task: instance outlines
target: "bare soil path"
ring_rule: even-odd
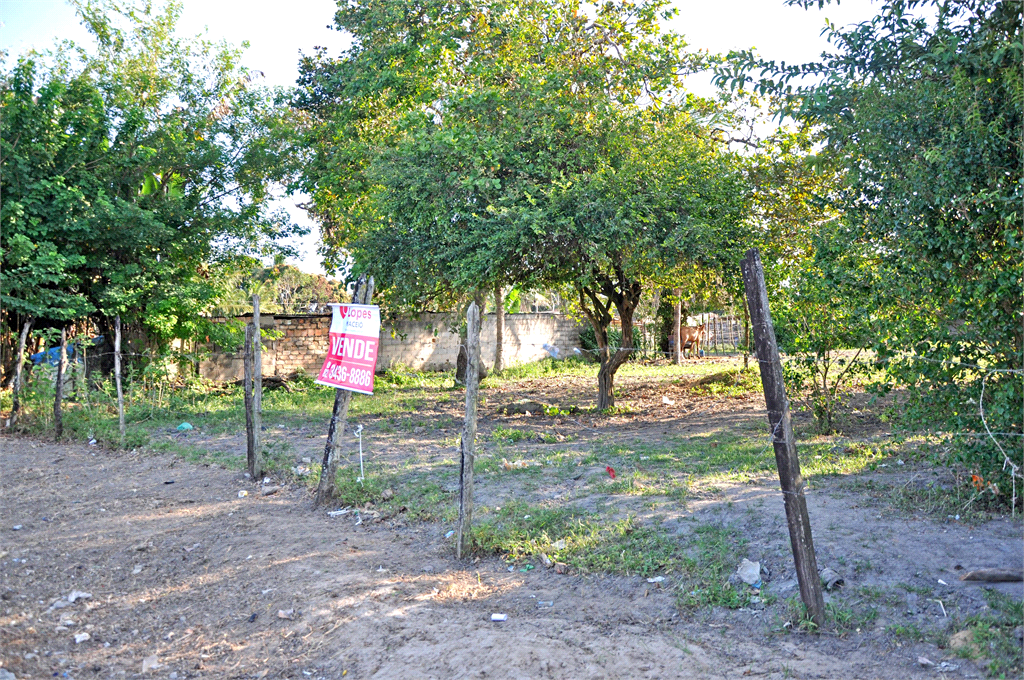
[[[490,557],[471,564],[455,562],[443,524],[367,520],[357,526],[351,514],[333,518],[310,510],[307,490],[293,483],[267,497],[237,471],[187,463],[171,455],[116,453],[82,445],[3,437],[0,533],[0,661],[18,678],[342,678],[935,678],[938,672],[917,665],[919,655],[947,664],[943,678],[984,677],[977,666],[927,642],[899,642],[885,632],[892,622],[940,619],[939,605],[926,598],[893,603],[869,629],[839,635],[790,632],[769,608],[679,613],[670,578],[654,585],[639,577],[559,575],[544,569],[509,572],[505,561]],[[1020,561],[1020,524],[1001,519],[976,527],[880,512],[873,499],[836,481],[818,484],[808,499],[821,563],[868,561],[872,568],[847,573],[848,587],[927,582],[946,608],[968,613],[985,606],[980,588],[957,581],[955,566],[1000,566]],[[781,592],[792,587],[782,505],[769,481],[724,487],[717,496],[688,503],[686,517],[708,520],[724,515],[751,518],[751,559],[761,558]],[[90,595],[69,604],[68,595],[77,589]],[[144,660],[154,655],[158,666],[143,673]],[[999,587],[1019,598],[1020,584]],[[506,613],[505,622],[491,622],[491,613]]]

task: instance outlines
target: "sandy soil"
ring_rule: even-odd
[[[306,678],[933,678],[938,671],[918,666],[919,655],[946,665],[941,677],[985,677],[976,665],[928,643],[902,643],[885,631],[892,622],[942,627],[940,604],[915,596],[882,608],[882,616],[867,629],[846,634],[789,632],[773,609],[679,613],[670,578],[654,585],[639,577],[560,575],[546,569],[510,573],[504,560],[487,557],[471,564],[454,560],[447,525],[368,519],[357,526],[351,514],[332,518],[311,509],[307,489],[294,483],[267,497],[238,471],[187,463],[171,455],[117,453],[83,445],[2,438],[2,516],[0,520],[0,661],[15,677]],[[808,499],[820,564],[871,564],[864,570],[845,569],[848,591],[860,586],[929,585],[949,614],[967,615],[985,608],[981,587],[958,581],[958,567],[1013,566],[1021,563],[1021,523],[999,518],[979,527],[895,514],[837,480],[814,483]],[[687,521],[743,521],[751,534],[749,555],[772,573],[769,587],[785,597],[795,592],[784,513],[776,485],[765,479],[723,487],[719,493],[693,499],[669,524],[684,532]],[[649,419],[549,420],[544,427],[596,431],[606,437],[650,437],[669,428],[751,427],[765,415],[757,399],[719,400],[708,398]],[[399,457],[424,450],[452,456],[451,429],[371,436],[367,455]],[[315,426],[288,433],[298,458],[319,452],[322,440]],[[499,416],[485,408],[484,432],[502,423],[526,428],[538,419]],[[531,393],[522,385],[516,394],[489,395],[491,405]],[[217,437],[208,446],[235,446],[232,438]],[[998,587],[1020,598],[1020,583]],[[158,666],[143,672],[144,660],[155,655]],[[91,594],[68,604],[72,590]],[[491,622],[492,613],[507,614],[506,622]]]

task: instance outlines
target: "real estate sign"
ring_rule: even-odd
[[[332,304],[333,316],[329,334],[330,341],[328,354],[315,383],[366,394],[372,394],[374,375],[379,345],[380,321],[380,311],[377,305]]]

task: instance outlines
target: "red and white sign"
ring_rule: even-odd
[[[329,351],[322,368],[315,382],[324,385],[366,394],[372,394],[375,368],[378,353],[380,328],[380,311],[377,305],[333,304],[333,316],[329,334]]]

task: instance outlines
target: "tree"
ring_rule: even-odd
[[[837,164],[842,180],[832,202],[842,213],[846,239],[873,265],[870,285],[874,346],[886,366],[893,385],[907,386],[910,398],[904,413],[908,423],[958,432],[960,458],[987,479],[1006,482],[1021,469],[992,432],[1008,433],[1014,447],[1024,429],[1024,391],[1020,377],[1024,344],[1019,312],[1024,303],[1020,253],[1022,238],[1022,104],[1024,100],[1022,22],[1019,4],[992,0],[892,0],[873,19],[848,29],[829,26],[828,35],[836,50],[817,63],[791,66],[764,61],[749,53],[735,54],[718,76],[737,87],[749,82],[753,69],[762,72],[756,88],[783,98],[784,111],[820,128],[827,144],[822,154]],[[804,7],[823,2],[792,0]]]
[[[4,309],[55,320],[94,315],[102,326],[117,312],[161,342],[217,331],[201,317],[222,292],[208,265],[246,253],[271,252],[275,238],[296,231],[282,215],[268,212],[276,153],[272,131],[282,115],[269,94],[255,86],[254,74],[239,66],[240,51],[204,40],[184,41],[173,34],[181,3],[128,5],[82,0],[75,7],[97,42],[93,51],[65,43],[48,55],[27,53],[2,78],[3,117],[0,146],[4,201],[0,218],[4,264],[0,286]]]
[[[688,258],[720,265],[721,244],[735,243],[734,230],[740,228],[744,190],[708,123],[723,114],[716,105],[680,94],[680,77],[697,63],[678,36],[661,32],[658,20],[671,14],[661,2],[603,2],[588,16],[577,2],[518,2],[432,3],[381,3],[338,12],[338,25],[357,36],[353,48],[338,62],[321,54],[306,61],[297,104],[313,114],[310,136],[316,155],[305,181],[331,247],[351,249],[358,269],[375,274],[387,299],[412,305],[445,304],[498,285],[568,285],[595,328],[601,349],[598,407],[613,406],[613,375],[632,349],[632,316],[650,274]],[[606,338],[614,309],[623,324],[623,348],[610,348]],[[663,158],[644,158],[654,144]],[[325,142],[346,137],[342,150]]]

